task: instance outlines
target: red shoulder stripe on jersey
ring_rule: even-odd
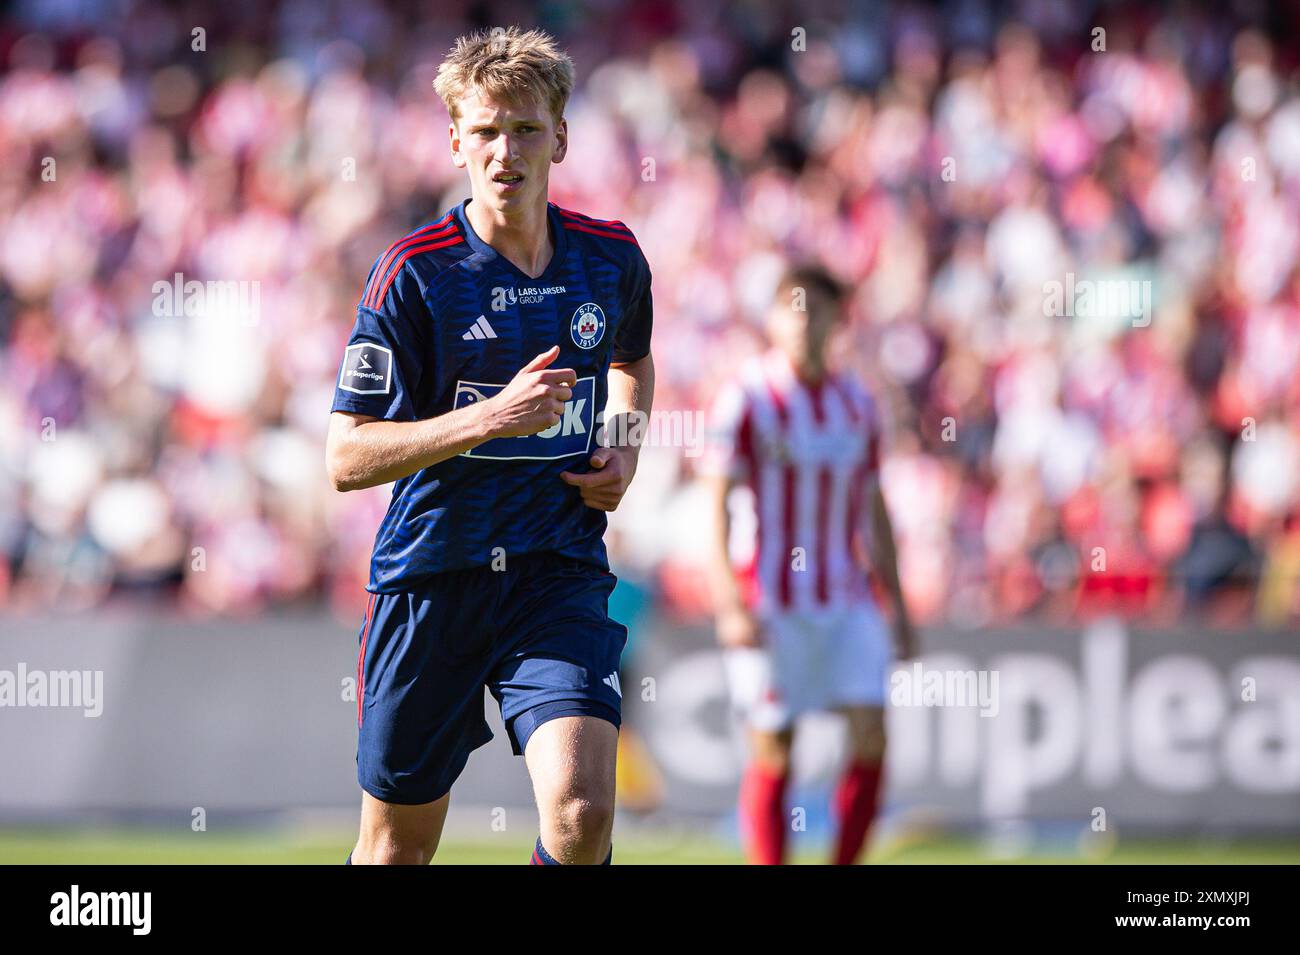
[[[378,309],[386,296],[390,287],[406,262],[415,255],[425,252],[461,244],[465,241],[461,235],[457,234],[449,238],[444,238],[439,241],[432,241],[406,249],[397,260],[395,260],[383,285],[376,287],[376,295],[375,304],[369,307]]]
[[[379,302],[372,302],[376,280],[382,281],[392,262],[403,250],[413,244],[433,237],[450,234],[455,225],[452,221],[452,214],[448,213],[444,218],[421,229],[390,246],[373,273],[363,296],[363,304],[369,307],[377,307]]]
[[[388,250],[379,266],[375,271],[363,302],[367,307],[378,308],[392,281],[395,274],[394,263],[406,250],[417,244],[436,239],[458,235],[458,227],[453,223],[437,223],[419,231],[397,243]],[[376,292],[382,288],[383,292],[376,296]]]
[[[392,260],[397,251],[404,245],[437,231],[445,231],[448,226],[455,225],[453,213],[449,212],[441,219],[428,224],[418,229],[392,244],[387,251],[381,264],[381,268],[376,271],[382,271],[382,267]]]
[[[613,231],[622,230],[630,234],[631,230],[619,220],[600,220],[593,217],[556,206],[557,211],[563,216],[587,225],[600,227],[609,229]]]
[[[389,264],[403,246],[438,231],[444,231],[452,222],[452,214],[449,213],[442,219],[423,227],[391,245],[385,253],[375,270],[372,279],[381,276]]]
[[[564,228],[568,230],[584,232],[603,237],[621,240],[631,243],[639,248],[639,244],[633,236],[629,233],[623,234],[605,231],[591,228],[587,228],[582,225],[575,222],[564,222]]]

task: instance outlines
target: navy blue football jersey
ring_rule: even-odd
[[[533,436],[495,439],[397,481],[374,545],[368,590],[378,593],[400,592],[430,574],[492,564],[494,559],[548,550],[607,569],[604,512],[585,506],[578,490],[558,477],[562,471],[587,472],[606,398],[609,365],[636,361],[649,353],[652,322],[651,271],[631,231],[620,222],[598,220],[548,204],[548,220],[554,244],[553,256],[542,276],[530,278],[475,234],[465,215],[467,199],[443,217],[390,246],[372,268],[340,369],[332,409],[399,421],[423,420],[492,397],[506,386],[526,363],[558,343],[561,352],[550,368],[574,368],[578,380],[559,424]]]

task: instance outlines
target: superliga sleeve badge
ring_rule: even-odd
[[[590,349],[596,346],[603,338],[606,326],[606,319],[600,306],[594,303],[585,303],[576,310],[571,321],[571,337],[575,344],[582,349]]]
[[[385,395],[391,392],[392,350],[367,341],[347,346],[338,388],[362,395],[376,394]]]

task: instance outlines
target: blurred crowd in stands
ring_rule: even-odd
[[[699,415],[740,358],[762,347],[764,314],[785,261],[819,260],[853,290],[839,358],[873,387],[887,419],[883,482],[901,544],[903,579],[918,621],[971,626],[1105,614],[1284,626],[1300,620],[1300,23],[1262,3],[1106,5],[960,0],[939,4],[600,2],[585,4],[315,2],[51,3],[27,0],[0,23],[0,606],[23,612],[152,600],[195,613],[253,614],[274,606],[327,604],[355,623],[372,542],[389,490],[335,493],[323,473],[323,441],[335,377],[369,266],[386,245],[468,195],[467,179],[447,158],[446,113],[430,86],[440,57],[467,28],[517,23],[550,29],[575,59],[580,83],[569,105],[570,155],[552,173],[552,198],[563,206],[631,225],[654,270],[657,407],[685,424],[643,452],[635,486],[611,523],[613,569],[676,619],[699,619],[708,609],[699,568],[706,503],[695,476]],[[208,296],[186,309],[176,282],[244,283],[253,301]],[[1101,293],[1135,290],[1127,304]]]

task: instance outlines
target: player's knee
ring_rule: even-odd
[[[353,854],[353,864],[406,865],[423,865],[431,862],[439,841],[436,835],[427,836],[381,829],[363,836]]]
[[[755,752],[754,762],[766,772],[773,775],[782,776],[787,775],[790,770],[791,760],[789,752],[773,748]]]
[[[352,861],[380,865],[426,865],[432,860],[437,844],[436,840],[425,841],[413,840],[380,840],[354,854]]]
[[[877,762],[883,760],[886,748],[886,742],[883,734],[874,734],[864,738],[855,749],[854,756],[862,761],[871,762]]]
[[[873,722],[857,728],[850,735],[850,748],[852,757],[859,761],[873,762],[883,760],[886,747],[886,735],[883,726]]]
[[[778,732],[776,733],[754,733],[752,739],[752,748],[753,760],[766,772],[777,775],[786,775],[790,770],[793,738],[789,732]]]
[[[612,827],[614,814],[614,800],[612,794],[599,787],[579,787],[560,800],[555,811],[555,824],[564,839],[572,845],[589,848],[594,852],[602,846]]]

